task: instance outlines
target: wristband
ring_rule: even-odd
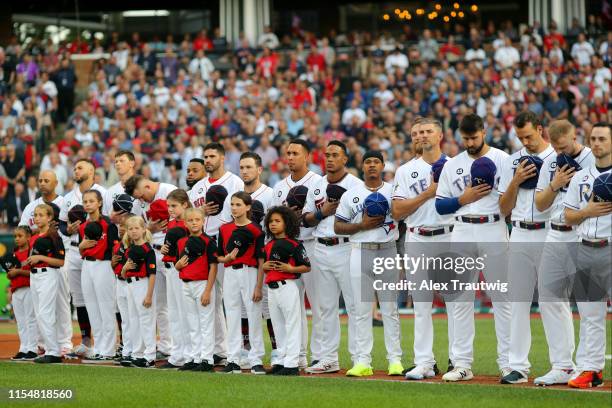
[[[322,209],[317,209],[314,214],[316,219],[319,221],[321,221],[325,218],[321,210]]]

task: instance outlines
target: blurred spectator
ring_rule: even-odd
[[[439,47],[437,41],[433,38],[429,29],[425,29],[421,38],[418,44],[419,51],[421,60],[428,61],[432,61],[438,58],[438,51]]]
[[[260,47],[272,49],[273,50],[277,48],[280,44],[277,36],[272,30],[270,26],[265,26],[263,32],[260,36],[258,40],[258,44]]]
[[[576,43],[574,43],[571,49],[571,56],[577,61],[579,65],[584,66],[589,65],[592,57],[595,53],[593,48],[591,44],[587,41],[586,36],[582,31],[578,35],[578,39]]]

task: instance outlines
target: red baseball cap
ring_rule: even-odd
[[[146,213],[149,220],[153,221],[168,220],[169,218],[168,208],[167,201],[162,199],[159,199],[152,202],[149,209]]]

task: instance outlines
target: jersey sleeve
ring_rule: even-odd
[[[58,233],[57,238],[52,240],[53,242],[54,248],[53,257],[57,259],[61,259],[61,260],[65,259],[65,250],[62,239],[61,238]]]
[[[346,222],[351,222],[351,215],[350,200],[348,192],[347,192],[341,196],[340,202],[336,210],[336,219]]]
[[[146,270],[147,276],[151,275],[156,274],[156,258],[155,253],[152,249],[145,254],[145,268]]]
[[[299,243],[298,245],[294,247],[293,256],[294,261],[296,266],[306,266],[310,267],[311,266],[310,261],[307,254],[305,249],[302,243]]]
[[[68,212],[69,210],[68,205],[69,201],[64,199],[60,208],[59,220],[67,222],[68,220]]]
[[[219,230],[218,237],[218,242],[219,244],[216,249],[218,256],[225,256],[226,254],[224,248],[224,244],[225,240],[223,230],[224,232],[224,228],[220,228]],[[213,239],[209,241],[213,242]]]
[[[22,214],[20,221],[18,225],[21,226],[29,226],[29,220],[31,212],[32,202],[25,207],[25,208]],[[60,207],[60,215],[62,209]]]
[[[301,214],[304,214],[313,212],[317,211],[316,210],[314,195],[314,191],[316,187],[317,186],[313,186],[313,188],[309,188],[308,191],[305,204]]]
[[[265,238],[265,234],[261,231],[259,235],[257,237],[255,243],[255,255],[254,253],[255,258],[259,259],[263,259],[264,257]]]
[[[453,196],[451,188],[450,173],[448,163],[442,169],[440,176],[439,181],[436,192],[436,198],[441,199],[450,198],[454,197]]]
[[[571,180],[566,194],[565,195],[563,205],[568,208],[576,210],[580,210],[580,206],[579,177],[574,176]]]
[[[540,192],[544,190],[550,183],[550,174],[548,168],[549,168],[549,164],[550,163],[546,162],[542,165],[542,167],[539,174],[537,183],[536,187],[536,191]]]
[[[497,191],[500,195],[504,193],[507,189],[514,175],[512,167],[512,157],[507,157],[503,159],[500,171],[500,179]]]
[[[281,187],[280,183],[282,183],[282,181],[279,181],[274,187],[273,191],[272,206],[280,206],[282,205],[282,201],[281,201],[279,196],[279,192],[281,192]]]
[[[407,167],[402,167],[396,173],[393,184],[392,199],[396,199],[401,200],[407,199],[409,196],[407,189],[408,183],[404,182],[406,181],[404,176],[407,172]]]
[[[206,251],[207,256],[208,264],[217,264],[218,262],[217,258],[218,254],[218,248],[214,241],[215,240],[210,239],[208,240],[207,249],[206,247],[207,253]]]

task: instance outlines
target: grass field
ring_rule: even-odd
[[[597,392],[572,391],[565,388],[522,388],[464,383],[458,384],[430,384],[395,381],[308,377],[293,378],[265,377],[173,372],[78,365],[41,366],[25,363],[0,362],[0,384],[1,392],[0,399],[4,404],[7,388],[72,388],[76,399],[62,403],[53,402],[53,406],[151,406],[173,406],[200,405],[233,407],[282,406],[317,407],[336,406],[367,407],[384,406],[431,406],[509,407],[520,408],[524,406],[557,407],[587,406],[592,407],[611,407],[611,397],[608,387]],[[495,350],[496,346],[492,318],[476,320],[475,362],[473,368],[476,375],[496,375]],[[541,321],[532,319],[533,344],[530,357],[533,375],[537,376],[548,370],[548,354]],[[446,366],[446,320],[437,318],[434,322],[436,335],[435,352],[441,368]],[[412,359],[413,319],[402,319],[404,360],[406,367]],[[376,369],[386,369],[382,328],[375,328],[375,348],[373,362]],[[346,351],[346,327],[343,326],[341,366],[346,368],[350,363]],[[49,405],[48,401],[18,402],[18,406]],[[611,362],[608,358],[606,365],[606,377],[609,385]],[[11,326],[0,324],[0,333],[9,334]],[[608,355],[612,338],[612,331],[608,325]]]

